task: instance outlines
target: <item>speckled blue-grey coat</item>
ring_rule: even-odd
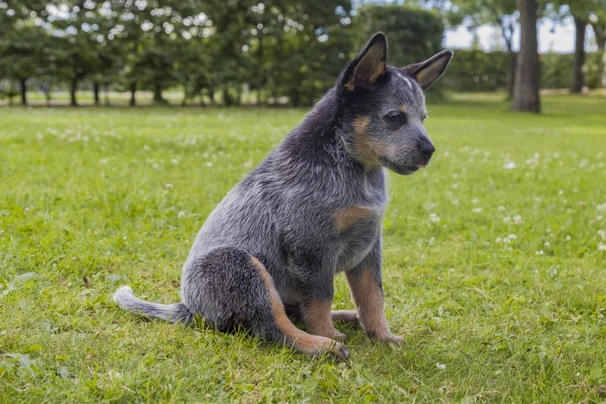
[[[383,33],[377,33],[341,74],[337,82],[302,121],[265,160],[227,194],[204,223],[182,269],[182,303],[167,305],[146,302],[134,297],[130,288],[124,285],[113,296],[122,308],[149,317],[178,322],[192,323],[198,314],[207,324],[221,331],[244,328],[260,338],[288,345],[301,352],[309,354],[332,353],[343,359],[349,354],[342,342],[344,335],[333,327],[333,321],[359,322],[369,336],[380,341],[400,342],[401,338],[390,333],[385,316],[381,274],[381,222],[386,206],[385,167],[401,174],[410,174],[427,165],[435,150],[422,124],[426,114],[423,92],[442,75],[452,56],[452,51],[443,51],[424,62],[400,68],[386,65],[387,43]],[[334,289],[333,279],[338,272],[345,272],[357,309],[349,311],[331,311]],[[288,316],[302,320],[306,331],[298,329]]]

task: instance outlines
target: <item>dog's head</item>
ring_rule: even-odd
[[[342,73],[337,84],[337,92],[342,111],[341,132],[347,149],[355,158],[367,167],[384,166],[399,174],[410,174],[427,165],[435,149],[426,132],[423,123],[427,115],[425,104],[424,92],[442,76],[453,54],[453,51],[442,51],[426,61],[403,67],[388,66],[386,62],[387,56],[387,42],[383,33],[376,33],[361,52],[350,62]]]

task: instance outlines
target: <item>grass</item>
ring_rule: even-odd
[[[130,284],[140,297],[167,303],[178,301],[180,269],[200,225],[226,192],[269,152],[303,116],[304,110],[164,108],[1,109],[0,120],[0,402],[266,401],[403,402],[605,402],[606,398],[606,101],[600,97],[544,96],[544,115],[511,114],[499,96],[462,95],[445,105],[431,105],[427,126],[438,151],[429,168],[407,178],[390,174],[390,202],[384,223],[384,277],[388,318],[393,330],[408,340],[404,347],[375,344],[355,329],[341,327],[349,335],[350,363],[339,363],[325,357],[310,358],[246,337],[140,319],[116,308],[110,295],[120,284]],[[334,308],[353,308],[344,278],[338,275]]]

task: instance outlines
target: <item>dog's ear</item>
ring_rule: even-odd
[[[377,32],[370,40],[365,47],[348,65],[345,70],[342,81],[342,85],[346,90],[351,91],[360,88],[368,89],[375,85],[376,81],[387,72],[386,57],[387,59],[387,41],[384,33]]]
[[[405,72],[416,78],[421,88],[425,91],[441,77],[446,69],[454,53],[449,50],[443,50],[429,59],[423,62],[410,65],[403,68]]]

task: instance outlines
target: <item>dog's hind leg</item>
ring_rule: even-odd
[[[193,313],[200,313],[207,323],[215,327],[220,331],[229,331],[241,326],[259,338],[287,345],[302,353],[313,355],[331,353],[340,358],[347,358],[349,353],[343,344],[326,337],[311,335],[297,328],[287,316],[283,304],[270,275],[261,262],[243,250],[228,247],[213,250],[202,258],[192,261],[186,268],[183,279],[183,301]]]
[[[331,313],[331,318],[333,322],[339,322],[343,323],[356,325],[360,325],[358,316],[358,312],[355,310],[333,310]]]

